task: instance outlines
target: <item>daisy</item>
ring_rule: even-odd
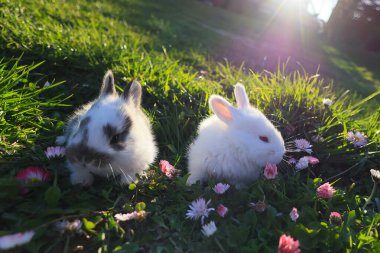
[[[273,179],[277,176],[278,172],[277,167],[275,164],[267,164],[264,169],[264,175],[266,179]]]
[[[379,170],[371,169],[370,172],[373,178],[375,178],[379,180],[380,180],[380,171]]]
[[[286,236],[288,235],[282,234],[279,240],[278,253],[298,253],[302,251],[299,248],[299,242],[298,240],[294,240],[291,236]]]
[[[295,167],[297,171],[302,170],[308,167],[309,163],[309,159],[305,156],[301,158],[300,158],[298,162],[296,163]]]
[[[220,217],[224,217],[227,213],[228,212],[228,208],[223,205],[224,204],[219,204],[216,209],[216,211]]]
[[[211,222],[202,226],[202,228],[201,232],[207,237],[211,236],[212,235],[216,232],[217,229],[215,224],[214,221],[211,221]]]
[[[359,148],[365,146],[368,142],[367,137],[364,133],[358,132],[353,132],[351,131],[347,133],[347,135],[346,139],[351,142],[352,142],[355,148]]]
[[[297,208],[293,207],[293,208],[289,215],[292,221],[296,222],[296,221],[299,217],[298,211]]]
[[[207,207],[211,200],[210,200],[206,203],[205,199],[203,198],[199,198],[191,203],[189,206],[190,209],[187,211],[186,216],[187,219],[191,219],[195,220],[199,218],[201,218],[202,224],[203,224],[204,217],[208,217],[209,213],[209,212],[214,210],[214,208],[209,208]]]
[[[328,182],[322,185],[317,188],[317,196],[321,198],[328,199],[333,197],[336,191],[333,186],[331,186]]]
[[[46,151],[45,152],[46,157],[50,159],[53,158],[60,158],[65,156],[65,148],[61,146],[54,146],[56,147],[51,146],[53,147],[48,147]]]
[[[302,151],[304,151],[310,154],[312,153],[312,146],[309,141],[308,141],[305,139],[297,139],[295,140],[294,141],[294,142],[296,146],[296,148]]]
[[[322,102],[323,102],[324,105],[328,106],[328,107],[332,105],[333,101],[331,99],[327,98],[323,98]]]
[[[168,178],[172,179],[178,172],[178,170],[172,165],[167,161],[165,160],[161,160],[159,164],[161,172],[167,176]]]
[[[0,237],[0,248],[1,250],[5,250],[13,248],[19,245],[22,245],[27,243],[30,242],[34,235],[34,231],[26,231],[26,232],[3,236]]]
[[[228,184],[219,183],[217,184],[213,187],[214,192],[218,194],[224,194],[230,187],[230,185]]]
[[[44,182],[49,180],[51,176],[51,173],[44,169],[40,167],[34,166],[30,166],[20,171],[16,174],[16,179],[21,182],[27,183],[31,183]]]

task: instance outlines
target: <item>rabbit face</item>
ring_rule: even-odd
[[[246,151],[251,160],[254,160],[257,165],[264,166],[268,163],[278,164],[283,158],[285,151],[284,141],[281,134],[265,116],[258,110],[251,107],[245,108],[237,111],[237,115],[234,121],[230,125],[230,129],[232,136],[234,136],[236,143],[240,143],[241,148]]]
[[[117,161],[118,157],[126,155],[129,151],[128,149],[131,144],[132,117],[128,113],[129,109],[123,98],[111,96],[102,99],[93,103],[87,113],[80,117],[68,140],[68,144],[66,149],[68,161],[73,164],[89,170],[93,172],[98,172],[104,167],[108,167]]]

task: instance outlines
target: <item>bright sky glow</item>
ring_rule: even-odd
[[[337,3],[338,0],[311,0],[308,7],[308,11],[313,14],[318,14],[318,18],[326,22],[327,22],[331,14],[333,9]]]

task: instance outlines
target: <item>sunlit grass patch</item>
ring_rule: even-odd
[[[0,125],[1,132],[0,137],[0,157],[7,155],[13,155],[22,148],[31,147],[37,140],[41,141],[44,137],[39,135],[44,131],[49,131],[55,127],[56,122],[47,116],[48,111],[61,105],[64,95],[55,95],[51,97],[44,97],[43,94],[49,94],[48,91],[61,83],[37,83],[30,80],[30,73],[37,68],[40,64],[35,64],[30,66],[20,65],[19,60],[7,61],[3,59],[0,62],[0,108],[1,112]]]

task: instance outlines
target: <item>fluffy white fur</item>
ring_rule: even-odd
[[[90,118],[87,128],[88,140],[85,145],[99,152],[109,155],[113,159],[107,164],[84,164],[81,162],[73,163],[68,160],[67,165],[71,173],[71,183],[76,184],[89,185],[93,183],[93,174],[106,177],[115,176],[120,176],[120,182],[123,184],[130,183],[136,180],[136,173],[141,174],[154,160],[157,153],[157,148],[148,118],[144,114],[140,107],[139,100],[139,96],[136,103],[131,95],[127,100],[124,96],[119,96],[114,89],[114,92],[109,94],[101,94],[98,99],[84,106],[76,112],[69,122],[66,133],[66,138],[59,137],[57,141],[67,140],[67,148],[77,145],[83,140],[83,133],[79,129],[80,122],[85,118]],[[103,127],[107,124],[117,127],[118,131],[122,131],[125,117],[122,115],[128,115],[132,122],[125,144],[125,149],[121,150],[115,150],[109,145],[110,140],[106,137],[103,131]],[[137,83],[133,83],[131,89],[136,85],[140,85]],[[113,80],[112,72],[110,74]],[[141,93],[136,95],[141,96]]]
[[[215,114],[201,122],[198,131],[198,136],[189,148],[188,157],[188,161],[190,177],[188,178],[187,185],[193,184],[197,181],[204,181],[211,177],[226,180],[232,184],[243,185],[248,183],[258,178],[264,166],[268,163],[278,163],[282,160],[285,150],[283,138],[280,133],[264,115],[257,109],[251,106],[243,85],[237,84],[235,87],[235,96],[238,104],[238,108],[233,107],[230,103],[220,96],[212,95],[209,100],[209,105]],[[268,143],[260,140],[260,136],[264,136],[268,138]]]

